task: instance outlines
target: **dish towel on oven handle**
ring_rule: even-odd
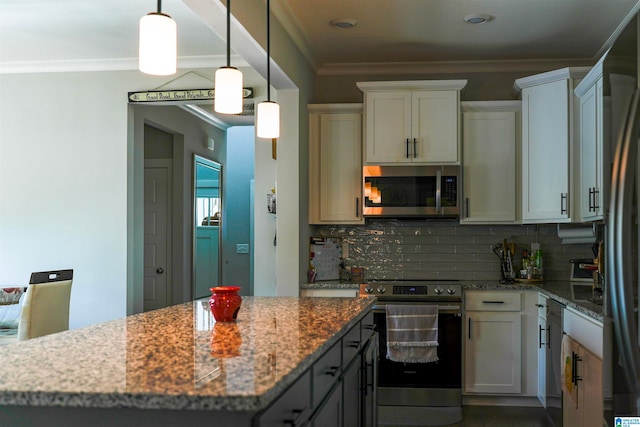
[[[415,363],[426,363],[438,361],[437,351],[438,341],[438,305],[417,304],[413,305],[400,305],[386,304],[387,341],[387,358],[394,362]]]

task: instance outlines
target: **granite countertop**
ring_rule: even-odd
[[[576,310],[598,321],[603,322],[603,306],[584,300],[577,300],[573,299],[571,288],[572,284],[569,280],[548,281],[542,282],[536,285],[515,283],[513,284],[504,284],[497,280],[493,281],[461,281],[464,290],[509,290],[526,289],[540,291],[550,298]],[[359,289],[359,284],[339,281],[324,281],[311,284],[306,283],[300,285],[300,289]]]
[[[267,406],[306,370],[349,329],[367,313],[376,298],[306,298],[284,297],[243,297],[243,302],[236,322],[214,322],[206,300],[199,300],[91,326],[0,347],[0,357],[4,368],[0,380],[0,405],[21,405],[66,407],[257,411]]]

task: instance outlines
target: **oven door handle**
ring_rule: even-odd
[[[461,305],[457,304],[441,304],[436,305],[438,306],[438,312],[444,314],[461,314],[462,312]],[[386,313],[386,305],[374,305],[372,309],[373,313]],[[404,305],[414,305],[423,304],[423,302],[418,303],[407,303]]]

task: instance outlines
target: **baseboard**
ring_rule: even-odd
[[[542,407],[541,403],[537,397],[529,396],[497,396],[493,395],[489,396],[483,395],[462,395],[462,402],[463,406],[508,406],[531,407]]]

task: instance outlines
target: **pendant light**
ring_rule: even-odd
[[[278,104],[270,100],[270,63],[271,59],[270,54],[270,0],[267,0],[267,100],[258,104],[257,109],[257,136],[261,138],[266,138],[273,139],[279,137],[280,129],[280,108]]]
[[[230,53],[231,49],[230,34],[231,0],[227,0],[227,65],[218,69],[215,73],[214,82],[214,108],[215,112],[226,114],[238,114],[242,112],[243,108],[243,76],[241,71],[234,67],[230,67]]]
[[[139,70],[145,73],[155,75],[170,75],[176,73],[177,53],[177,31],[175,21],[168,15],[161,12],[161,0],[157,0],[157,12],[150,13],[140,19],[139,24]]]

